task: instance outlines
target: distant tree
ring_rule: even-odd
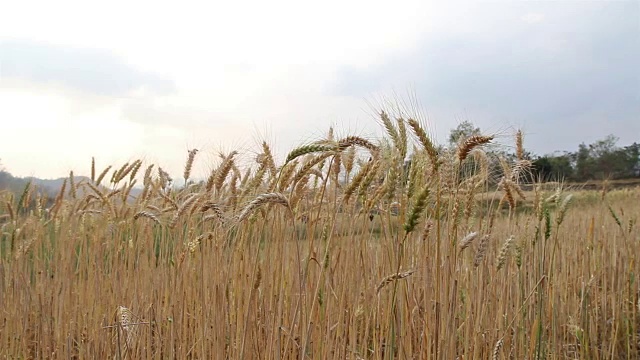
[[[640,144],[634,143],[623,148],[614,150],[610,157],[612,161],[615,165],[614,169],[618,178],[623,178],[640,177]]]
[[[11,174],[7,172],[2,164],[1,159],[0,160],[0,190],[5,189],[9,187],[9,182],[10,182],[12,178]]]
[[[532,173],[533,177],[532,181],[559,181],[572,179],[574,170],[572,164],[571,154],[566,153],[562,155],[548,155],[539,157],[532,162]]]
[[[634,177],[640,177],[640,144],[636,143],[622,148],[617,146],[618,138],[613,135],[609,135],[588,145],[581,142],[576,152],[567,152],[560,154],[553,154],[542,156],[536,156],[530,153],[525,153],[525,159],[532,160],[531,178],[525,173],[520,181],[557,181],[561,180],[574,181],[584,181],[600,179],[618,179]],[[489,145],[482,148],[489,155],[490,163],[490,174],[502,174],[502,168],[498,159],[503,157],[510,163],[516,163],[516,155],[510,151],[505,151],[494,145]],[[449,149],[454,149],[463,138],[481,134],[481,129],[468,121],[464,121],[450,131],[449,140]],[[462,177],[471,173],[476,166],[472,157],[468,159],[460,169]]]
[[[7,172],[3,170],[0,170],[0,190],[4,189],[8,187],[8,183],[10,179],[10,174]]]
[[[638,169],[640,162],[639,151],[640,153],[640,145],[636,143],[622,148],[617,146],[618,137],[610,135],[602,139],[597,141],[589,145],[580,144],[577,152],[572,155],[575,171],[574,181],[584,181],[594,179],[620,179],[638,176]]]
[[[572,156],[574,160],[575,174],[574,180],[582,181],[589,180],[594,178],[594,174],[595,164],[594,160],[591,156],[590,148],[582,142],[579,146],[578,151]]]

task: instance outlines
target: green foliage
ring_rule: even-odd
[[[534,180],[550,181],[569,180],[579,182],[591,180],[614,179],[620,179],[631,178],[640,176],[640,144],[636,143],[622,148],[617,146],[618,137],[610,135],[589,145],[581,143],[576,152],[559,155],[547,155],[539,157],[533,162],[534,172]]]
[[[566,153],[564,154],[555,156],[553,155],[548,155],[537,158],[532,164],[535,170],[535,178],[531,181],[560,181],[574,177],[574,170],[571,163],[571,155]]]

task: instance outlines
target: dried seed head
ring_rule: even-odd
[[[468,234],[460,241],[459,245],[460,249],[459,251],[461,252],[465,249],[470,246],[473,241],[477,238],[478,234],[478,232],[472,232]]]
[[[412,269],[407,271],[401,272],[394,274],[388,276],[383,279],[376,288],[376,293],[379,293],[382,288],[383,288],[390,283],[407,277],[411,275],[417,270],[413,269]]]
[[[200,194],[192,194],[182,203],[174,215],[169,224],[169,227],[174,228],[177,224],[179,218],[188,211],[198,198]]]
[[[487,234],[481,239],[474,259],[474,266],[477,267],[479,266],[483,259],[486,251],[488,247],[488,243],[490,236]]]
[[[150,212],[146,211],[140,211],[133,216],[134,220],[136,220],[140,218],[141,217],[147,218],[153,220],[156,224],[160,224],[160,221],[156,215]]]
[[[359,146],[368,149],[371,153],[375,153],[379,151],[379,147],[375,145],[370,141],[360,137],[354,136],[348,136],[338,142],[340,150],[343,150],[349,147],[355,146]]]
[[[486,144],[492,141],[495,138],[492,136],[475,135],[468,138],[463,142],[462,142],[458,148],[458,159],[461,163],[464,161],[471,150],[478,146]]]
[[[252,201],[247,205],[243,209],[237,217],[237,221],[241,222],[247,218],[252,214],[254,210],[265,204],[269,203],[278,204],[282,205],[289,209],[290,207],[288,199],[282,194],[278,193],[267,193],[258,196]]]
[[[188,151],[188,155],[187,160],[185,166],[184,173],[183,175],[185,180],[185,184],[187,183],[190,176],[194,160],[196,155],[198,151],[198,149],[193,149]]]
[[[494,348],[492,356],[492,360],[498,360],[499,358],[499,354],[505,340],[501,339],[499,340],[498,340],[494,347]]]
[[[500,249],[497,259],[496,266],[497,266],[497,270],[500,270],[504,265],[506,261],[507,255],[514,239],[513,235],[506,240]]]
[[[559,208],[558,213],[556,220],[557,225],[560,225],[563,221],[569,205],[571,202],[573,198],[573,194],[568,194],[562,201]]]
[[[521,161],[524,159],[523,140],[523,134],[521,130],[518,130],[516,134],[516,155],[518,160]]]

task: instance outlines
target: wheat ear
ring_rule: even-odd
[[[185,182],[185,186],[187,183],[191,173],[193,164],[195,159],[195,157],[198,151],[198,149],[193,149],[188,151],[188,155],[183,175]]]
[[[403,279],[411,275],[416,271],[415,269],[411,269],[403,272],[399,272],[385,277],[378,285],[376,288],[376,294],[377,294],[387,285],[393,282],[398,280]]]
[[[286,164],[298,157],[308,154],[318,152],[322,152],[333,151],[335,148],[332,146],[325,144],[311,144],[309,145],[305,145],[297,148],[291,151],[287,156],[285,163]]]
[[[243,208],[237,218],[237,222],[241,222],[250,216],[255,210],[263,205],[268,203],[279,204],[284,206],[288,209],[290,209],[289,201],[283,194],[277,193],[266,193],[258,196]]]
[[[494,138],[493,136],[488,136],[476,135],[468,138],[463,142],[462,142],[458,148],[457,155],[460,162],[464,161],[470,152],[472,150],[477,147],[491,142]]]

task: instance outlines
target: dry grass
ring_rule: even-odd
[[[526,163],[506,164],[500,190],[488,189],[487,155],[478,147],[492,138],[476,136],[462,141],[459,149],[438,153],[417,121],[390,118],[385,112],[380,118],[391,141],[374,141],[354,136],[335,141],[332,136],[292,150],[284,163],[278,164],[265,143],[252,171],[242,172],[235,163],[236,151],[224,156],[216,169],[203,183],[187,184],[196,151],[188,153],[184,187],[171,187],[172,178],[159,167],[147,166],[142,177],[144,190],[135,200],[128,196],[143,162],[108,167],[96,177],[95,161],[91,165],[92,182],[76,183],[72,174],[49,209],[42,197],[29,207],[36,192],[28,188],[19,200],[4,192],[0,201],[0,358],[61,358],[294,359],[639,359],[640,308],[638,276],[640,272],[639,189],[627,189],[604,192],[542,190],[516,183],[512,171],[525,171]],[[403,168],[404,152],[415,149],[412,164]],[[404,123],[409,124],[417,142],[411,145]],[[115,169],[108,184],[101,184],[111,169]],[[522,152],[522,135],[517,135],[517,148]]]

